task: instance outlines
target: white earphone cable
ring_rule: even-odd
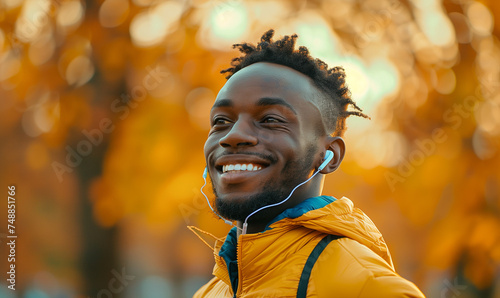
[[[262,210],[280,205],[286,202],[292,195],[297,188],[303,185],[311,180],[321,169],[318,169],[313,175],[306,180],[294,187],[288,197],[283,200],[280,202],[264,206],[254,211],[247,216],[245,220],[243,225],[242,234],[246,234],[248,224],[247,222],[250,217],[258,212]]]
[[[203,186],[201,187],[200,191],[206,199],[207,202],[209,206],[213,213],[214,213],[227,224],[235,227],[240,230],[242,230],[242,229],[238,227],[229,220],[226,219],[219,215],[213,208],[210,203],[208,198],[203,191],[203,189],[206,185],[207,184],[206,177],[206,172],[207,170],[205,168],[205,172],[203,176],[204,182]]]

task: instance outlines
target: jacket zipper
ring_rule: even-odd
[[[243,238],[241,234],[237,242],[237,258],[238,276],[238,285],[236,293],[235,292],[233,298],[237,298],[237,293],[241,293],[242,289],[242,279],[241,260],[240,258],[241,254],[241,239]]]

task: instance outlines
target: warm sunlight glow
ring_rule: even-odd
[[[62,27],[69,27],[78,26],[82,21],[84,11],[81,2],[76,0],[71,0],[73,1],[62,2],[58,12],[56,20],[58,25]]]
[[[216,5],[210,14],[209,23],[215,37],[219,39],[228,40],[233,40],[238,39],[242,34],[248,30],[248,15],[242,2],[238,1],[228,1]]]
[[[427,10],[423,11],[417,15],[417,19],[420,26],[423,32],[428,39],[431,43],[437,46],[444,46],[452,44],[455,40],[455,34],[453,26],[451,22],[447,16],[441,11],[436,9],[437,10]]]
[[[99,20],[100,24],[104,27],[115,27],[121,24],[125,21],[129,11],[129,0],[106,0],[101,6],[99,10]]]
[[[483,4],[479,2],[472,2],[468,7],[466,13],[470,23],[473,29],[477,34],[482,35],[487,35],[491,34],[493,27],[494,22],[492,14],[490,10]]]
[[[135,45],[142,47],[149,47],[157,44],[163,41],[166,35],[174,31],[177,27],[179,19],[183,12],[181,3],[172,1],[168,1],[160,4],[148,11],[137,14],[132,21],[130,27],[130,34]]]

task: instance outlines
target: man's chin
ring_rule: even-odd
[[[243,221],[247,218],[247,216],[256,210],[265,206],[276,203],[283,199],[282,194],[276,191],[270,192],[268,192],[243,196],[236,196],[236,195],[216,197],[215,204],[217,212],[223,217],[230,220]],[[254,214],[249,220],[249,222],[258,222],[273,219],[267,217],[270,217],[272,213],[270,209],[274,208],[270,208],[268,209],[264,209]]]
[[[248,204],[249,201],[257,195],[254,193],[238,192],[240,193],[221,194],[221,195],[217,194],[216,199],[216,201],[219,201],[224,204],[232,204],[243,205]]]
[[[249,197],[231,196],[222,196],[215,199],[215,204],[216,212],[223,217],[229,220],[240,221],[244,221],[245,219],[252,211],[247,209],[248,202]]]

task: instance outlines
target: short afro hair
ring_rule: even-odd
[[[324,122],[329,133],[333,136],[343,136],[346,129],[346,118],[352,115],[368,118],[351,98],[350,92],[345,83],[345,70],[341,67],[335,67],[328,69],[328,65],[320,59],[311,57],[307,48],[302,46],[295,50],[297,35],[285,36],[281,39],[272,41],[275,31],[271,28],[261,37],[261,41],[255,46],[248,43],[234,44],[232,48],[238,48],[244,55],[231,60],[231,67],[223,70],[220,73],[227,74],[226,79],[228,79],[238,71],[252,64],[260,62],[266,62],[278,64],[289,67],[302,73],[311,78],[315,85],[323,94],[320,109]],[[348,106],[352,106],[355,110],[348,110]]]

